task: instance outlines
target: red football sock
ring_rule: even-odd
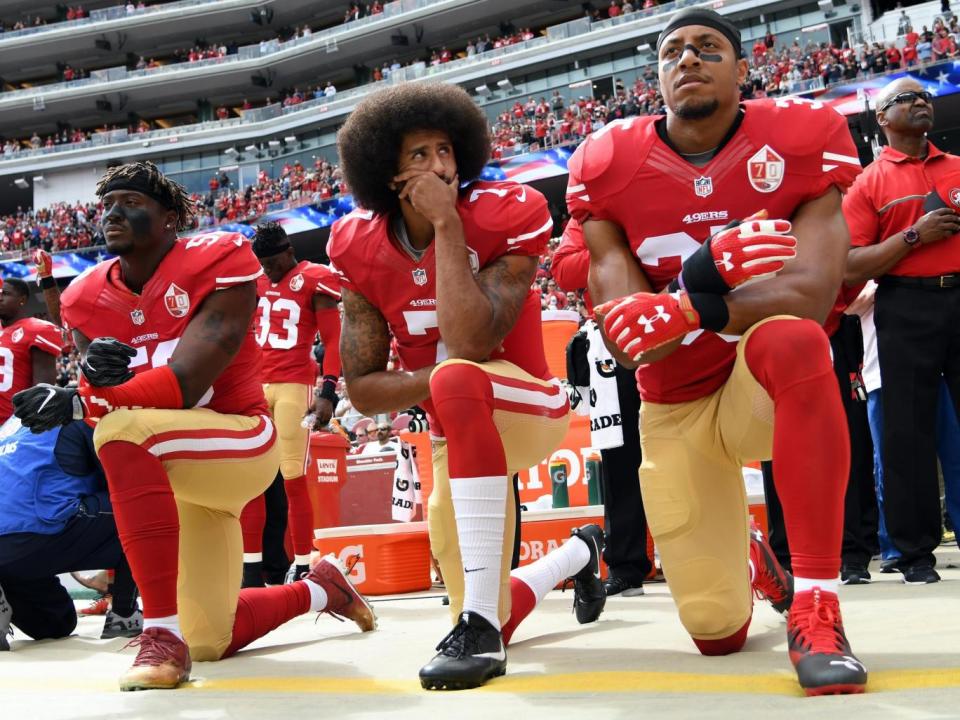
[[[434,374],[430,382],[431,396],[448,441],[448,458],[449,476],[454,483],[460,478],[506,476],[506,461],[499,433],[493,420],[494,400],[490,379],[484,371],[472,364],[458,363],[445,366]]]
[[[139,445],[122,441],[111,441],[101,447],[98,454],[107,476],[119,538],[141,596],[145,618],[161,618],[177,614],[177,591],[179,532],[179,518],[176,504],[167,474],[160,461]]]
[[[306,476],[302,476],[284,481],[284,485],[288,502],[288,524],[295,555],[309,555],[313,547],[313,513],[306,482]]]
[[[694,643],[703,655],[710,656],[728,655],[739,651],[745,643],[747,636],[749,626],[752,618],[748,618],[745,624],[735,633],[725,638],[710,640],[705,640],[692,638]]]
[[[782,504],[787,535],[791,551],[793,575],[813,579],[835,579],[839,572],[843,522],[844,498],[850,463],[849,432],[834,372],[831,365],[829,342],[821,327],[810,320],[776,320],[764,324],[751,335],[745,350],[747,364],[757,381],[767,390],[774,403],[773,465],[775,485]]]
[[[266,588],[249,588],[241,590],[238,601],[231,642],[220,659],[230,657],[242,648],[288,621],[307,612],[310,608],[311,594],[305,582],[295,582],[291,584],[274,586]]]
[[[537,604],[536,595],[528,585],[518,578],[510,577],[511,597],[512,601],[510,618],[501,629],[504,645],[508,645],[513,634],[519,625],[535,608]]]
[[[265,501],[262,494],[249,501],[242,511],[240,518],[243,540],[243,553],[262,553],[263,541],[263,532],[266,518]]]

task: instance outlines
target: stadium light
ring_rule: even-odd
[[[485,84],[476,87],[475,90],[476,94],[482,97],[489,97],[491,94],[491,89]]]
[[[44,175],[33,176],[33,181],[35,185],[46,186],[46,181]]]
[[[14,184],[18,189],[24,190],[29,188],[29,184],[27,180],[21,177],[14,180]]]
[[[268,141],[268,146],[272,149],[278,149],[281,145],[281,141],[274,139],[272,139]]]
[[[504,78],[496,83],[499,89],[507,93],[514,92],[515,89],[512,83],[509,79]]]
[[[285,143],[291,144],[296,143],[298,139],[295,135],[289,135],[283,138],[283,139]]]
[[[223,151],[225,155],[229,155],[233,156],[238,154],[238,151],[236,147],[230,146]]]
[[[636,51],[641,54],[649,53],[651,51],[651,47],[650,43],[644,43],[636,46]]]
[[[254,144],[250,144],[244,148],[246,152],[248,152],[255,153],[259,151],[258,145]]]

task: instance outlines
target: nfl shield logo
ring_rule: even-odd
[[[422,286],[426,285],[427,281],[427,276],[426,269],[418,268],[414,270],[413,269],[412,274],[414,282],[417,286]]]
[[[144,324],[145,320],[145,315],[141,309],[136,309],[130,313],[131,319],[134,324],[139,326]]]
[[[702,176],[694,180],[694,186],[695,194],[700,197],[706,197],[712,194],[713,190],[711,177]]]
[[[190,308],[190,302],[188,294],[182,289],[172,282],[164,296],[165,307],[172,317],[178,318],[186,316]]]
[[[785,167],[784,159],[767,144],[748,160],[747,167],[749,180],[754,189],[762,193],[770,193],[778,189],[783,179]]]

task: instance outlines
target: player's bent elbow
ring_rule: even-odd
[[[488,360],[494,348],[490,347],[489,344],[469,343],[447,345],[447,355],[449,359],[465,360],[478,363]]]

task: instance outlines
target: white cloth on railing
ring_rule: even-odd
[[[397,466],[394,474],[391,513],[393,521],[410,522],[415,518],[417,506],[422,505],[422,500],[420,480],[416,459],[417,454],[416,449],[413,445],[401,441],[396,451]]]

